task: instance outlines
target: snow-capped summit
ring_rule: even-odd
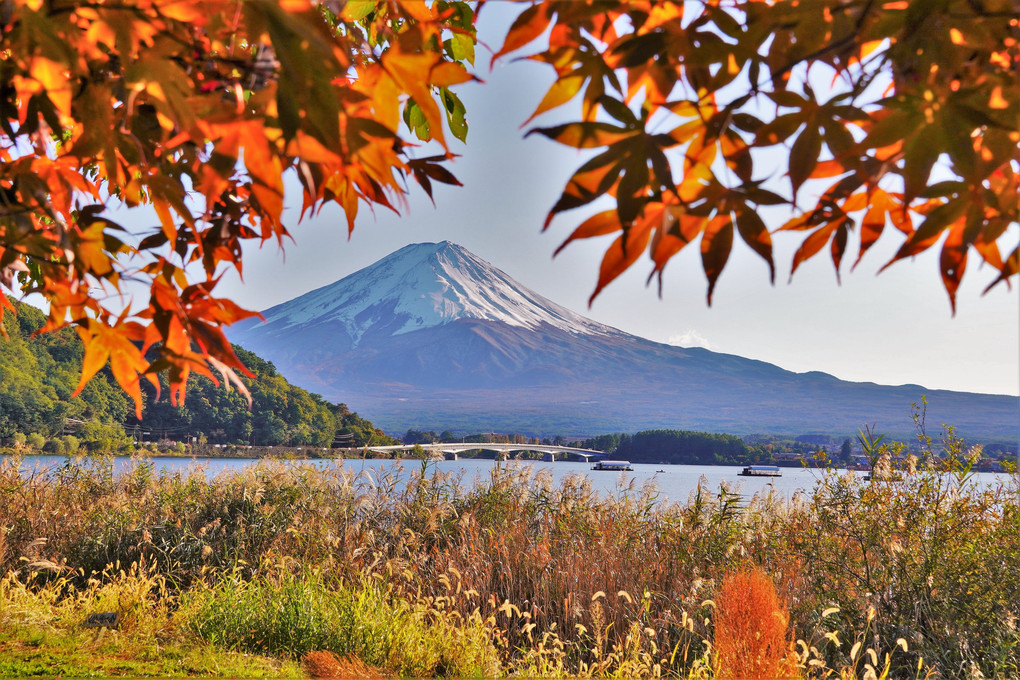
[[[512,326],[536,329],[544,324],[572,334],[613,334],[619,332],[583,317],[522,286],[504,273],[460,246],[449,241],[408,245],[373,264],[340,280],[265,311],[265,327],[279,333],[300,326],[325,323],[342,325],[354,347],[368,334],[375,332],[397,335],[465,319],[500,322]]]

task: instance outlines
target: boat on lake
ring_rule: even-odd
[[[747,466],[740,472],[740,476],[755,477],[778,477],[782,476],[781,469],[777,466],[755,465]]]
[[[903,477],[901,474],[893,472],[894,473],[885,472],[887,473],[870,473],[863,476],[864,481],[885,482],[899,482],[903,481]]]
[[[591,468],[592,470],[601,471],[632,471],[633,467],[629,461],[615,460],[602,460],[595,463]]]

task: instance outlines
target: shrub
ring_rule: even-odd
[[[772,680],[797,676],[791,656],[791,645],[789,637],[789,614],[786,606],[779,598],[771,578],[759,569],[743,569],[724,576],[715,599],[714,637],[716,676],[717,680]]]
[[[896,639],[907,641],[910,651],[896,656],[895,674],[912,673],[920,659],[952,674],[963,668],[974,668],[992,677],[1008,676],[1016,667],[1020,640],[1013,622],[1020,614],[1020,559],[1018,493],[1003,486],[985,486],[936,471],[924,470],[918,472],[902,471],[902,482],[866,482],[856,475],[829,473],[815,490],[807,522],[789,529],[787,542],[805,564],[805,604],[816,609],[835,604],[840,610],[838,629],[855,635],[866,618],[882,644],[876,649],[880,656],[894,652]],[[848,663],[845,649],[828,660],[833,664]]]
[[[122,426],[89,421],[81,424],[78,429],[77,434],[83,446],[90,452],[105,453],[114,453],[126,445],[130,444],[130,439],[126,434]]]
[[[43,452],[57,455],[61,455],[65,453],[66,449],[63,441],[59,438],[54,438],[46,440],[46,441],[43,447]]]
[[[34,432],[27,435],[26,439],[26,443],[29,447],[38,451],[42,450],[46,442],[45,436]]]

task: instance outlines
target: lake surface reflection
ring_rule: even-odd
[[[646,483],[655,484],[660,501],[685,501],[700,483],[708,491],[717,492],[722,484],[748,498],[770,487],[779,495],[789,498],[798,492],[810,492],[824,473],[822,469],[782,468],[782,476],[777,478],[740,477],[741,466],[633,464],[633,471],[617,473],[591,470],[591,464],[580,462],[509,461],[500,463],[487,459],[462,459],[455,461],[430,461],[427,468],[430,475],[439,471],[452,474],[466,486],[487,482],[495,467],[532,466],[534,474],[546,470],[556,485],[571,475],[586,475],[591,481],[593,488],[601,493],[620,493],[628,487],[639,489]],[[221,474],[241,471],[253,465],[307,465],[320,469],[341,466],[363,484],[374,485],[390,474],[399,486],[421,469],[421,462],[414,460],[395,461],[370,459],[278,461],[236,458],[178,457],[153,456],[137,457],[118,456],[113,458],[114,474],[121,474],[139,463],[150,463],[158,474],[171,474],[184,472],[191,468],[201,469],[210,480]],[[23,475],[48,474],[70,463],[66,457],[54,455],[25,456],[18,467]],[[990,485],[1008,481],[1008,474],[976,473],[975,481]],[[84,458],[80,464],[88,465],[90,459]],[[9,464],[9,456],[4,456],[3,464]]]

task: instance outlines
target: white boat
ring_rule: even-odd
[[[740,476],[756,477],[760,476],[765,477],[781,477],[781,469],[777,466],[753,465],[744,468],[740,474]]]
[[[594,464],[591,469],[601,471],[632,471],[633,469],[629,461],[612,460],[601,460]]]

